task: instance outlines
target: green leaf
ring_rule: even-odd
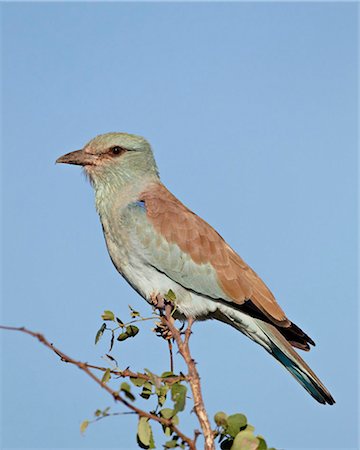
[[[150,441],[152,432],[151,427],[146,417],[140,417],[138,424],[138,428],[137,433],[139,440],[144,446],[149,447],[150,447]]]
[[[164,418],[166,419],[170,419],[175,415],[175,411],[173,409],[167,408],[163,408],[163,409],[159,411],[160,415]]]
[[[104,322],[101,327],[97,332],[95,339],[95,345],[96,345],[102,336],[106,328],[106,324]]]
[[[150,449],[154,449],[156,448],[153,435],[152,428],[151,430],[150,443],[149,447]]]
[[[122,327],[123,325],[124,327],[124,323],[123,320],[122,322],[120,318],[116,317],[116,321],[118,324],[118,325]]]
[[[221,411],[219,412],[217,412],[214,417],[214,420],[217,426],[226,426],[227,424],[227,417],[228,417],[226,413]]]
[[[117,366],[117,362],[115,358],[111,355],[109,354],[105,354],[106,357],[113,363]]]
[[[177,383],[171,386],[171,396],[174,403],[174,409],[175,413],[179,412],[184,410],[185,406],[186,398],[187,387],[186,386],[179,383]]]
[[[126,397],[132,401],[136,400],[135,399],[135,397],[131,391],[130,385],[126,382],[123,382],[120,387],[120,391],[124,393]]]
[[[170,440],[172,441],[167,441],[164,445],[165,448],[175,448],[179,445],[178,444],[176,440]]]
[[[134,318],[140,316],[140,313],[132,308],[129,304],[128,306],[131,312],[131,317]]]
[[[152,383],[150,381],[146,381],[143,386],[142,392],[141,392],[140,396],[145,399],[148,399],[152,393]]]
[[[144,385],[146,381],[145,379],[141,378],[130,377],[130,380],[135,386],[140,387]]]
[[[159,388],[156,388],[156,393],[158,396],[158,404],[161,408],[163,406],[166,401],[167,393],[169,389],[169,386],[165,385],[164,385]]]
[[[267,450],[267,446],[266,442],[262,436],[259,435],[255,437],[258,439],[259,443],[257,450]],[[247,429],[246,430],[247,432]]]
[[[122,332],[124,333],[120,333],[117,339],[119,341],[124,341],[130,337],[126,332]]]
[[[80,432],[83,434],[86,430],[89,424],[89,421],[87,420],[85,420],[81,423],[80,428]]]
[[[131,389],[130,385],[126,382],[122,382],[120,388],[120,390],[124,391],[129,392],[131,391]]]
[[[234,438],[239,432],[241,428],[246,427],[247,423],[247,419],[245,415],[241,414],[236,414],[228,416],[227,420],[226,433],[227,433]]]
[[[170,371],[165,371],[167,372],[163,372],[161,375],[161,378],[166,378],[175,376],[174,373]]]
[[[111,372],[109,368],[107,368],[103,376],[101,382],[102,380],[102,383],[106,384],[111,378]]]
[[[137,326],[133,325],[128,325],[126,328],[126,333],[127,333],[129,337],[133,337],[137,335],[139,332],[139,328]]]
[[[101,317],[102,317],[103,320],[108,321],[114,321],[115,317],[114,313],[112,311],[106,310],[105,310]]]
[[[115,336],[113,331],[112,330],[112,335],[110,343],[109,352],[111,352],[112,348],[113,348]]]
[[[165,404],[166,400],[166,396],[159,395],[158,398],[158,405],[161,407]]]
[[[164,296],[165,298],[166,299],[170,301],[173,302],[176,300],[176,296],[174,292],[170,289],[169,290]]]
[[[259,444],[259,440],[255,437],[251,431],[243,430],[245,431],[240,431],[236,436],[234,440],[232,447],[231,445],[231,450],[258,450]]]
[[[167,385],[162,385],[158,388],[157,386],[155,390],[157,395],[162,396],[166,395],[169,389],[169,386]]]
[[[102,411],[99,409],[97,409],[94,414],[97,418],[98,417],[102,415]]]

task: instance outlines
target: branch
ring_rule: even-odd
[[[171,429],[181,440],[187,444],[190,450],[196,450],[195,439],[192,439],[182,433],[171,419],[166,419],[140,409],[130,403],[125,399],[116,391],[112,389],[93,373],[89,367],[101,370],[104,368],[96,366],[92,366],[80,361],[73,359],[57,348],[45,338],[42,334],[34,332],[23,327],[13,327],[0,325],[0,329],[25,333],[37,339],[45,346],[51,350],[60,357],[62,361],[75,365],[84,372],[112,396],[115,401],[121,403],[140,417],[145,417],[151,420],[153,420]],[[133,373],[136,376],[141,375]]]
[[[139,379],[143,379],[147,381],[152,381],[152,379],[149,375],[141,373],[131,371],[130,369],[126,369],[122,370],[116,368],[114,369],[109,369],[112,374],[116,375],[123,378],[127,378],[127,377]],[[166,377],[167,378],[161,377],[157,377],[159,381],[163,382],[170,385],[177,383],[180,381],[187,381],[187,376],[178,375],[180,376]],[[88,368],[95,369],[100,371],[105,372],[108,368],[90,364],[84,363]],[[73,362],[60,359],[64,362],[74,364]],[[60,356],[62,355],[57,355]]]
[[[214,437],[214,433],[211,427],[204,403],[201,390],[200,377],[196,367],[196,364],[190,353],[189,342],[191,333],[191,328],[194,320],[190,316],[188,319],[188,325],[186,329],[184,339],[182,339],[180,331],[176,328],[172,314],[173,307],[171,303],[165,301],[165,315],[162,315],[162,319],[171,332],[177,344],[180,353],[187,365],[189,373],[187,378],[192,391],[194,404],[194,410],[197,416],[204,436],[205,444],[204,450],[215,450]],[[196,441],[197,433],[195,433],[194,441]]]

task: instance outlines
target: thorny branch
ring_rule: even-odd
[[[161,320],[160,328],[162,329],[161,335],[166,339],[169,345],[171,366],[173,372],[172,349],[171,339],[175,340],[180,353],[188,367],[189,372],[187,376],[178,376],[163,378],[159,379],[169,385],[185,380],[189,382],[192,391],[194,403],[194,410],[197,416],[204,436],[205,443],[204,450],[215,450],[214,439],[214,434],[205,408],[201,390],[200,377],[197,370],[195,362],[191,355],[189,345],[189,341],[192,331],[193,319],[189,317],[187,329],[183,333],[177,328],[173,317],[173,306],[171,302],[154,297],[153,302],[155,307],[159,309]],[[42,334],[29,330],[24,327],[0,326],[1,329],[13,331],[18,331],[29,335],[37,339],[45,346],[54,352],[62,361],[76,366],[84,372],[113,397],[116,402],[120,402],[132,412],[136,414],[140,417],[144,417],[157,422],[169,428],[178,435],[181,440],[186,443],[190,450],[196,450],[196,441],[200,433],[196,429],[193,440],[181,432],[171,419],[166,419],[140,409],[130,403],[117,392],[111,388],[92,372],[90,369],[98,370],[104,372],[109,369],[75,360],[50,343]],[[150,376],[143,374],[134,372],[128,369],[122,370],[116,368],[110,370],[111,373],[120,377],[142,378],[149,382]]]
[[[83,362],[74,359],[67,355],[51,343],[40,333],[34,332],[24,327],[18,327],[4,326],[0,325],[0,329],[25,333],[37,339],[45,346],[51,350],[60,357],[62,361],[75,365],[84,372],[91,378],[101,387],[111,395],[115,401],[121,403],[140,417],[145,417],[151,420],[153,420],[171,429],[181,440],[187,444],[190,450],[196,450],[196,434],[193,440],[181,432],[179,428],[173,423],[172,419],[167,419],[145,411],[131,404],[116,391],[111,388],[106,384],[91,371],[90,368],[101,370],[104,368],[93,366]],[[130,376],[140,377],[141,374],[134,373],[126,369],[127,371],[115,372],[121,376],[127,376],[123,374],[126,373]],[[172,377],[177,379],[178,382],[180,377]],[[177,381],[171,380],[175,383]],[[165,380],[168,381],[169,377]]]
[[[129,367],[123,370],[117,367],[117,361],[110,355],[106,355],[116,366],[111,369],[75,360],[57,348],[42,335],[23,327],[0,326],[0,329],[25,333],[37,339],[45,346],[54,352],[62,361],[76,366],[84,372],[113,397],[114,401],[120,403],[126,407],[127,411],[109,413],[110,407],[102,411],[98,409],[95,413],[95,420],[83,422],[79,430],[83,431],[90,423],[98,421],[109,416],[127,414],[136,414],[139,418],[138,431],[137,435],[139,444],[142,448],[154,448],[154,442],[141,440],[141,433],[144,439],[153,439],[151,427],[148,421],[152,420],[162,425],[165,435],[173,437],[171,441],[165,443],[164,447],[169,448],[178,447],[196,450],[198,436],[204,434],[204,450],[215,450],[214,438],[218,437],[222,448],[264,449],[268,448],[263,437],[253,435],[254,427],[248,424],[246,416],[242,414],[233,414],[229,416],[221,411],[215,414],[214,418],[216,429],[212,430],[204,404],[201,390],[200,377],[196,367],[196,363],[190,354],[189,341],[194,318],[188,318],[187,327],[183,332],[185,324],[178,329],[175,325],[177,310],[173,300],[174,294],[170,289],[168,294],[163,297],[155,294],[150,297],[159,320],[153,330],[157,335],[165,339],[169,345],[171,372],[170,376],[158,377],[145,369],[146,373],[132,372]],[[143,410],[130,403],[127,398],[133,400],[134,396],[126,389],[127,383],[122,383],[119,391],[111,388],[107,383],[110,378],[110,373],[118,377],[129,378],[137,386],[144,386],[141,396],[143,395],[146,384],[153,386],[160,380],[167,393],[170,389],[174,405],[174,409],[165,408],[160,411],[156,410],[148,412]],[[194,405],[193,409],[199,422],[202,432],[195,430],[192,438],[182,433],[177,426],[178,420],[176,413],[185,409],[186,386],[182,385],[181,381],[185,381],[190,385]],[[173,370],[172,345],[175,340],[179,352],[186,364],[188,370],[187,374],[174,375]],[[110,311],[104,311],[103,320],[113,320],[120,324],[120,328],[125,328],[126,332],[130,324],[124,324]],[[114,330],[107,328],[104,323],[96,336],[96,343],[100,334],[106,329],[112,332],[112,344],[114,339]],[[162,406],[167,397],[160,393],[155,392],[158,397],[158,406]],[[99,371],[104,373],[103,377],[99,378],[93,371]],[[134,315],[140,314],[129,307]],[[141,425],[147,424],[146,432]],[[179,388],[183,388],[181,396],[179,394]],[[164,414],[167,409],[172,415]],[[142,317],[136,321],[147,320]],[[160,401],[160,395],[165,399]],[[134,336],[130,334],[125,338]]]
[[[189,373],[188,373],[187,378],[191,388],[194,402],[194,409],[200,424],[203,434],[205,442],[204,450],[215,450],[214,435],[205,407],[201,390],[200,377],[196,367],[196,363],[191,355],[189,345],[189,340],[192,332],[193,318],[188,318],[188,325],[182,338],[180,332],[175,325],[173,315],[172,316],[173,307],[170,302],[165,302],[165,314],[162,315],[162,321],[166,324],[178,346],[179,352],[183,358],[188,368]],[[195,432],[194,442],[196,440],[199,433]]]
[[[183,358],[188,368],[187,382],[189,382],[192,392],[194,404],[194,410],[200,424],[203,434],[205,443],[204,450],[215,450],[214,437],[214,433],[211,427],[204,403],[201,390],[200,377],[196,367],[196,364],[190,353],[189,340],[192,332],[191,329],[195,319],[188,317],[188,325],[184,333],[184,338],[182,338],[182,332],[176,327],[173,315],[175,311],[173,303],[159,295],[152,295],[152,302],[159,311],[161,318],[161,322],[164,329],[164,335],[166,340],[170,336],[174,339],[177,344],[180,354]],[[194,443],[196,442],[199,432],[195,432]]]

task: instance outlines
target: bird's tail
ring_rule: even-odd
[[[309,392],[312,397],[322,404],[328,404],[332,405],[336,402],[324,385],[310,368],[275,327],[258,319],[255,319],[259,327],[267,337],[270,343],[270,348],[269,352],[281,363],[302,386]]]
[[[282,364],[301,385],[305,388],[308,393],[320,403],[333,405],[335,401],[328,390],[305,362],[292,347],[291,345],[284,337],[274,326],[259,319],[247,317],[243,314],[233,310],[232,309],[231,314],[223,314],[217,316],[216,318],[231,325],[235,328],[242,332],[265,348],[276,360]]]

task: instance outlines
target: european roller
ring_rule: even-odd
[[[309,351],[311,345],[315,345],[312,339],[296,325],[289,320],[269,289],[260,278],[211,226],[184,205],[161,183],[158,170],[150,144],[142,137],[124,133],[107,133],[94,138],[81,149],[61,156],[56,162],[83,166],[95,192],[96,206],[101,222],[109,255],[116,269],[143,298],[151,304],[154,295],[163,296],[171,290],[176,294],[176,310],[180,319],[192,318],[198,320],[215,319],[232,326],[260,345],[283,365],[300,384],[321,404],[335,404],[334,399],[320,380],[293,348]]]

